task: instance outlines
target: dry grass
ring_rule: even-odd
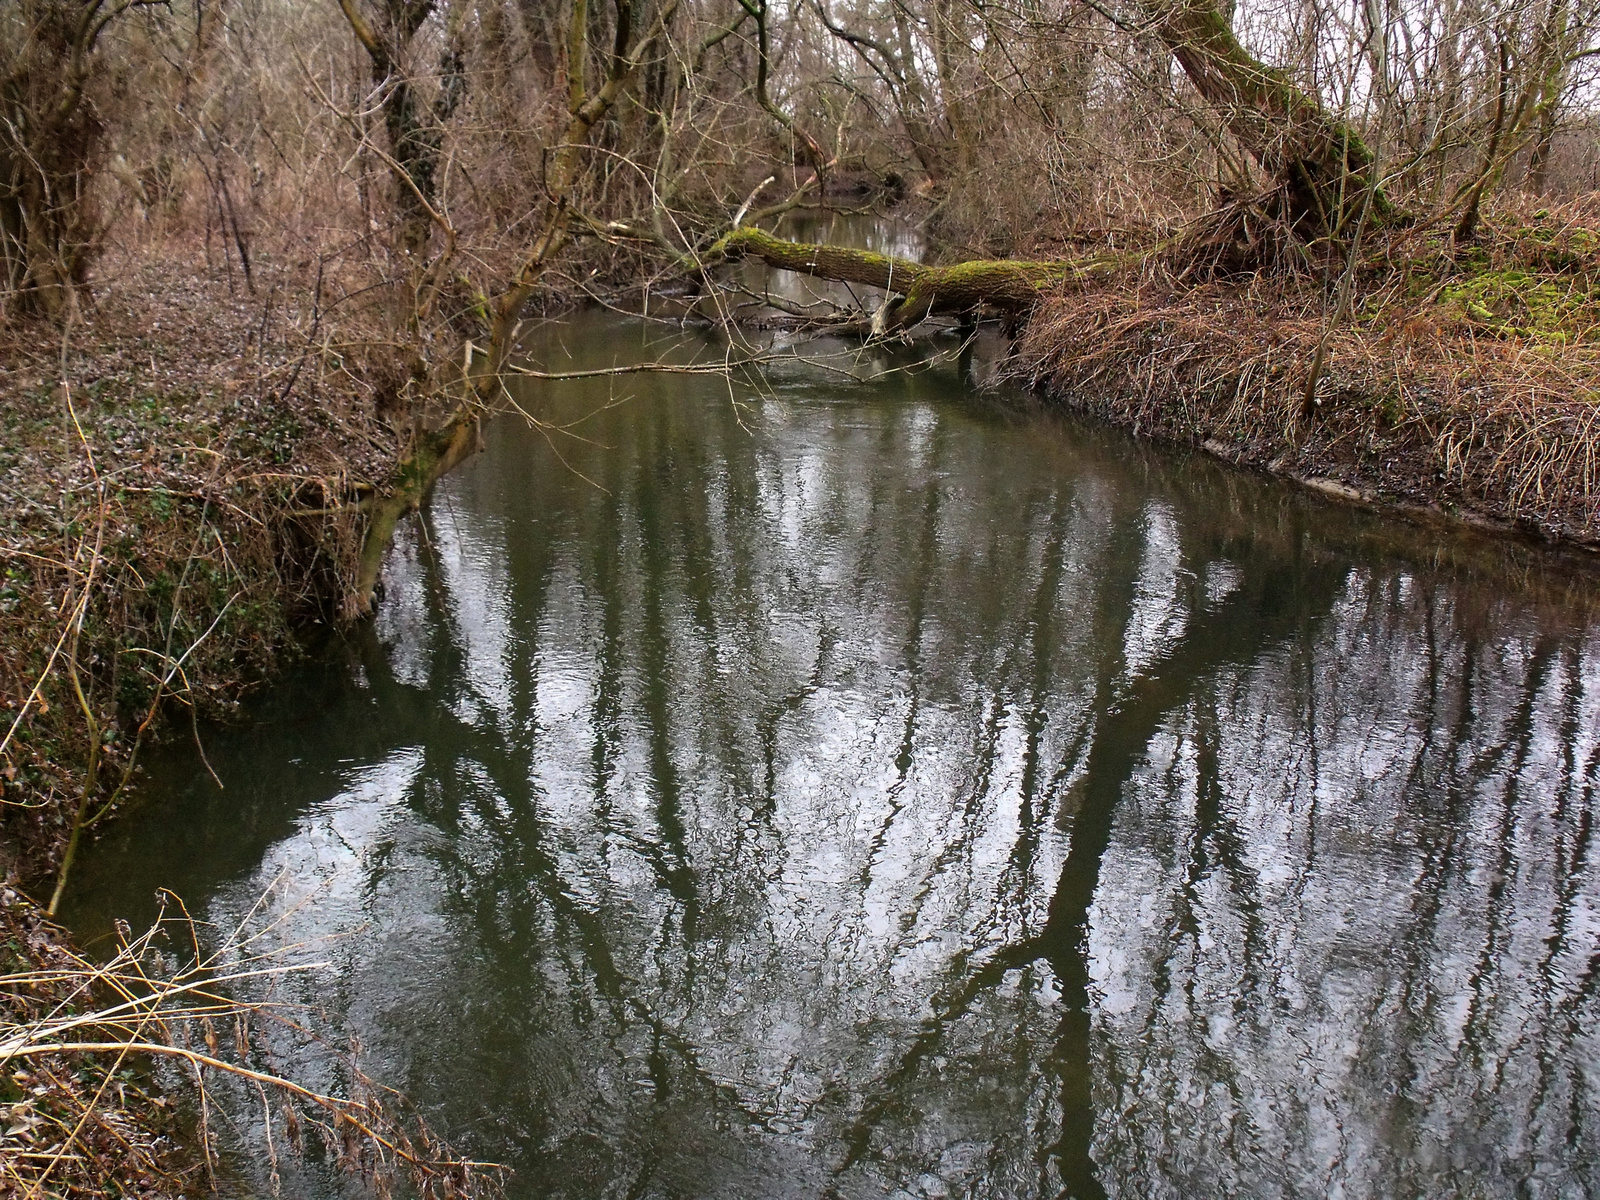
[[[224,931],[201,929],[171,896],[158,923],[136,939],[123,928],[110,960],[96,964],[67,949],[61,936],[14,890],[0,892],[0,1037],[0,1196],[159,1196],[215,1188],[221,1167],[214,1091],[224,1086],[258,1107],[268,1186],[278,1194],[282,1161],[308,1151],[345,1173],[366,1179],[381,1197],[403,1190],[427,1200],[496,1195],[501,1169],[461,1158],[404,1108],[398,1095],[371,1082],[349,1054],[333,1052],[308,1024],[306,1011],[270,999],[276,981],[326,965],[260,950],[262,932],[247,925]],[[323,1048],[350,1082],[347,1096],[321,1094],[275,1073],[263,1034],[274,1025]]]
[[[1364,495],[1452,510],[1561,541],[1600,545],[1600,197],[1559,209],[1499,214],[1476,245],[1451,247],[1447,230],[1409,229],[1372,241],[1351,277],[1345,316],[1338,314],[1337,288],[1314,276],[1279,274],[1224,277],[1192,285],[1175,283],[1171,260],[1153,262],[1140,279],[1051,299],[1041,306],[1020,342],[1020,370],[1081,408],[1146,434],[1199,444],[1231,460],[1303,477],[1328,478]]]
[[[355,569],[368,497],[388,479],[406,441],[403,423],[382,410],[381,375],[363,371],[385,348],[352,330],[371,316],[333,273],[256,258],[254,284],[167,245],[122,251],[104,264],[93,306],[66,327],[12,326],[0,331],[0,838],[0,879],[24,870],[42,897],[58,891],[77,838],[114,814],[136,778],[141,747],[175,714],[183,731],[201,712],[225,709],[268,673],[305,625],[334,620]],[[480,1190],[486,1181],[400,1112],[400,1101],[344,1062],[349,1096],[321,1096],[273,1074],[245,1034],[251,1022],[291,1020],[289,1014],[238,999],[223,978],[249,955],[238,934],[205,955],[197,932],[168,925],[121,944],[105,965],[81,958],[14,887],[0,897],[0,1196],[168,1195],[207,1184],[216,1160],[209,1094],[219,1080],[260,1100],[273,1153],[294,1154],[297,1143],[388,1188],[446,1197]]]
[[[0,1067],[0,1195],[17,1196],[88,1192],[113,1162],[120,1164],[126,1194],[133,1196],[169,1195],[187,1188],[201,1168],[199,1156],[187,1151],[172,1099],[134,1061],[97,1064],[83,1055],[5,1061]],[[14,889],[0,889],[0,989],[4,996],[0,1040],[10,1043],[18,1031],[36,1027],[51,1014],[73,1004],[78,991],[67,982],[84,971],[84,964],[64,946],[57,932]]]

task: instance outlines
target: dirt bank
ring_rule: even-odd
[[[1016,374],[1079,410],[1146,435],[1195,445],[1234,463],[1300,479],[1331,495],[1530,536],[1552,543],[1600,550],[1600,197],[1561,209],[1499,215],[1470,246],[1453,245],[1447,229],[1412,229],[1372,242],[1349,282],[1339,319],[1340,289],[1315,275],[1226,276],[1195,283],[1149,268],[1139,278],[1050,296],[1038,306],[1019,343]]]
[[[0,665],[0,836],[34,888],[57,866],[76,812],[87,797],[90,819],[116,799],[156,712],[190,713],[232,704],[290,644],[292,625],[331,614],[356,556],[361,498],[392,464],[396,442],[331,362],[315,297],[302,280],[258,266],[255,291],[192,260],[145,256],[109,262],[94,305],[64,329],[40,325],[8,329],[0,353]]]
[[[76,829],[91,837],[127,797],[142,748],[163,724],[199,738],[197,715],[227,709],[293,648],[296,627],[333,618],[358,554],[362,499],[392,466],[397,442],[339,365],[315,278],[258,261],[254,286],[199,259],[145,253],[106,261],[92,303],[64,326],[14,324],[0,333],[0,853],[0,937],[7,983],[0,990],[0,1032],[24,1036],[44,1014],[83,1004],[86,966],[44,916]],[[0,1081],[0,1194],[169,1195],[204,1177],[194,1138],[173,1133],[173,1102],[155,1089],[145,1065],[110,1055],[69,1054],[6,1063]]]

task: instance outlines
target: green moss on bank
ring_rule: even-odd
[[[1456,247],[1440,233],[1411,250],[1405,267],[1409,295],[1431,298],[1433,319],[1447,326],[1459,326],[1476,333],[1546,345],[1593,342],[1600,338],[1600,229],[1586,211],[1542,210],[1520,221],[1487,222],[1484,236],[1468,247]],[[1380,301],[1369,315],[1385,317],[1393,306]]]
[[[1555,541],[1600,547],[1600,476],[1593,451],[1600,438],[1600,262],[1589,252],[1600,243],[1600,198],[1520,219],[1487,219],[1478,243],[1463,249],[1450,242],[1448,230],[1399,232],[1375,240],[1359,273],[1352,320],[1332,323],[1321,280],[1266,275],[1221,279],[1193,288],[1145,278],[1058,295],[1040,305],[1022,343],[1021,370],[1073,406],[1147,434],[1201,445],[1233,462],[1338,485],[1353,495],[1456,514]]]

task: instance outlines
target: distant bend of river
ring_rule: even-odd
[[[1600,631],[1587,582],[1498,547],[1420,532],[968,387],[962,362],[862,383],[798,362],[752,380],[643,375],[527,388],[539,431],[504,419],[394,547],[378,620],[262,697],[249,723],[204,734],[220,791],[188,742],[156,756],[142,812],[86,852],[69,917],[85,937],[149,917],[158,885],[227,928],[276,880],[261,915],[276,941],[335,964],[296,993],[360,1036],[371,1073],[408,1094],[465,1151],[513,1165],[515,1198],[1576,1197],[1600,1194],[1600,866],[1594,822],[1600,773]],[[529,348],[549,368],[604,366],[663,354],[663,329],[594,313],[543,326]],[[244,1177],[263,1146],[253,1091],[235,1112]],[[331,1085],[330,1067],[285,1041],[276,1063]],[[333,1194],[337,1187],[307,1168],[285,1194]]]

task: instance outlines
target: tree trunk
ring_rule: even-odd
[[[100,139],[101,122],[85,94],[100,63],[95,50],[100,33],[122,8],[103,13],[93,0],[30,0],[0,14],[0,130],[0,295],[12,295],[19,310],[58,319],[68,309],[85,281],[96,243],[97,223],[88,198],[87,180]]]
[[[904,4],[891,5],[896,44],[891,45],[856,32],[833,19],[825,0],[818,0],[816,9],[829,33],[842,41],[878,76],[893,99],[901,122],[915,156],[930,180],[939,181],[948,176],[951,168],[950,137],[937,127],[939,122],[933,115],[914,50]]]
[[[1166,45],[1202,97],[1221,112],[1230,130],[1261,167],[1284,191],[1286,217],[1311,229],[1336,235],[1365,207],[1367,191],[1372,191],[1372,215],[1384,220],[1393,210],[1381,191],[1373,154],[1353,129],[1327,112],[1316,98],[1300,90],[1285,72],[1266,66],[1244,50],[1214,0],[1145,0],[1152,30]]]
[[[1587,27],[1587,22],[1573,22],[1569,4],[1564,0],[1558,0],[1550,9],[1544,29],[1541,48],[1543,60],[1533,114],[1538,120],[1537,133],[1528,166],[1528,190],[1543,195],[1548,185],[1548,170],[1559,121],[1562,98],[1568,81],[1571,64],[1570,56]]]
[[[440,93],[431,109],[419,105],[406,69],[411,43],[435,9],[434,0],[381,0],[379,24],[368,21],[357,0],[338,0],[347,21],[369,56],[373,81],[382,97],[382,111],[390,149],[390,168],[396,184],[395,213],[398,224],[397,247],[416,260],[425,257],[435,220],[438,166],[443,140],[443,128],[464,96],[466,83],[462,37],[463,5],[452,8],[446,23],[446,35],[439,62]]]
[[[418,428],[406,456],[370,510],[355,585],[344,606],[347,619],[371,613],[383,555],[401,515],[421,502],[436,481],[477,449],[480,414],[492,408],[501,388],[506,363],[514,351],[521,315],[551,260],[568,241],[573,195],[581,180],[587,148],[597,126],[611,110],[652,49],[662,41],[680,0],[665,0],[646,32],[635,38],[633,0],[613,0],[617,28],[602,83],[591,91],[584,66],[590,52],[587,0],[575,0],[567,29],[569,112],[562,140],[551,159],[544,182],[547,198],[519,266],[489,314],[485,345],[467,344],[459,374],[439,389],[458,388],[452,414],[437,429]],[[390,0],[395,3],[428,3],[432,0]]]
[[[93,248],[92,221],[82,189],[84,165],[44,153],[21,156],[0,151],[0,238],[4,238],[4,291],[16,297],[17,310],[54,320],[62,317],[85,282]]]
[[[1530,52],[1524,56],[1525,66],[1519,65],[1507,37],[1497,33],[1499,64],[1495,112],[1479,175],[1455,197],[1463,212],[1455,230],[1455,240],[1463,243],[1476,235],[1483,197],[1498,186],[1510,161],[1525,143],[1526,126],[1537,116],[1554,112],[1560,101],[1577,36],[1588,28],[1583,22],[1574,27],[1566,0],[1558,0],[1547,12]],[[1523,76],[1520,92],[1513,105],[1510,101],[1511,87],[1517,75]],[[1554,124],[1549,132],[1553,140]]]
[[[372,500],[358,565],[354,589],[346,598],[344,615],[348,619],[371,613],[383,559],[401,517],[421,506],[436,482],[479,449],[480,427],[476,413],[461,409],[438,431],[419,430],[390,487]]]
[[[1527,183],[1527,190],[1535,195],[1542,195],[1548,190],[1549,168],[1559,121],[1559,109],[1553,101],[1544,106],[1539,113],[1539,128],[1529,160]]]
[[[803,158],[820,179],[834,163],[818,141],[798,122],[771,99],[769,88],[771,70],[770,25],[767,0],[740,0],[741,5],[756,21],[757,34],[756,95],[759,104],[794,140],[800,153],[795,156]]]
[[[928,266],[908,260],[845,247],[805,244],[780,239],[753,227],[733,231],[717,242],[706,255],[707,262],[753,257],[774,267],[825,279],[874,287],[889,294],[889,299],[873,320],[875,333],[908,328],[935,314],[968,315],[986,307],[1015,313],[1031,309],[1041,296],[1066,282],[1103,278],[1129,263],[1129,257],[1113,255],[1075,261],[980,260],[948,266]]]

